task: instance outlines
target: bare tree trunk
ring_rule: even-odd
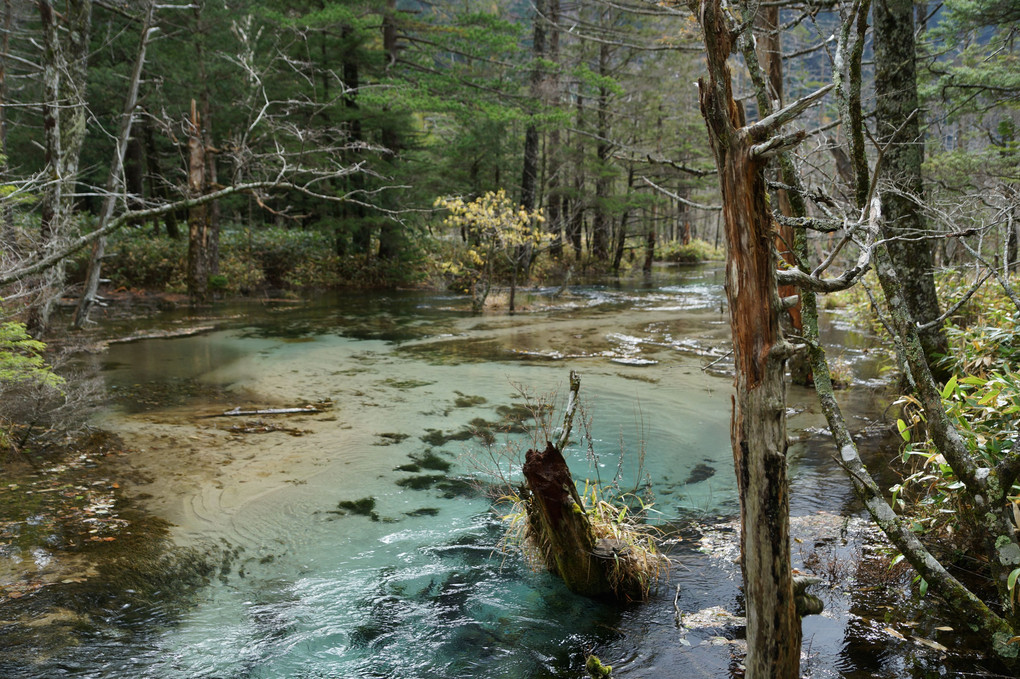
[[[621,265],[626,243],[628,222],[629,222],[630,208],[625,206],[620,219],[619,229],[616,240],[612,268],[614,272],[618,272]],[[634,168],[633,163],[630,163],[628,169],[627,192],[628,201],[633,187],[634,177]]]
[[[78,175],[80,154],[86,133],[86,103],[85,94],[92,0],[68,0],[63,14],[58,15],[50,0],[36,0],[44,33],[43,68],[44,103],[43,112],[47,184],[42,197],[40,209],[40,239],[43,252],[58,248],[61,240],[69,235],[74,207],[74,191]],[[31,310],[28,324],[33,333],[40,334],[48,328],[53,304],[64,290],[64,264],[60,263],[45,271],[38,282],[39,298]],[[67,29],[63,38],[57,23],[59,16]]]
[[[1012,203],[1007,209],[1007,214],[1006,257],[1005,268],[1008,273],[1013,274],[1017,274],[1019,262],[1018,261],[1018,227],[1020,227],[1020,221],[1017,217],[1017,208],[1015,194],[1015,190],[1010,189],[1007,193],[1007,198],[1012,197]]]
[[[2,35],[0,39],[0,184],[8,181],[7,138],[7,94],[8,90],[7,75],[7,64],[10,53],[10,38],[13,22],[13,10],[11,0],[4,0]],[[10,247],[15,248],[16,242],[13,231],[13,211],[9,202],[3,201],[0,213],[0,233],[3,237],[3,241]]]
[[[779,316],[783,309],[776,290],[773,233],[764,174],[766,160],[752,147],[765,141],[772,128],[763,125],[745,126],[743,107],[734,100],[727,60],[733,48],[730,25],[717,0],[710,0],[701,6],[710,80],[699,82],[700,101],[719,175],[727,243],[727,290],[736,368],[734,410],[730,432],[741,501],[743,570],[747,620],[746,678],[753,679],[797,678],[799,674],[801,627],[795,604],[789,546],[789,514],[785,404],[785,360],[790,350],[780,333]]]
[[[658,205],[654,203],[651,207],[651,215],[646,221],[645,244],[645,251],[644,260],[642,268],[643,273],[648,274],[651,272],[654,259],[654,252],[656,244],[656,224],[658,217]]]
[[[559,126],[554,126],[549,132],[546,147],[546,154],[548,165],[548,190],[547,194],[548,230],[553,236],[549,249],[551,256],[555,259],[561,259],[563,252],[562,198],[560,188],[562,180],[561,136]],[[548,36],[547,58],[554,64],[559,65],[559,30],[560,0],[547,0]],[[547,75],[543,94],[551,105],[558,105],[560,98],[560,75],[554,71]]]
[[[778,5],[769,5],[759,10],[755,20],[763,34],[758,42],[758,61],[764,66],[766,87],[764,93],[769,101],[768,107],[761,111],[761,116],[771,113],[774,108],[782,108],[784,99],[784,88],[782,64],[782,53]],[[778,225],[775,245],[782,258],[790,267],[797,265],[796,244],[797,239],[792,226]],[[805,352],[797,352],[788,359],[788,366],[793,384],[811,385],[811,372]],[[799,300],[780,317],[785,330],[794,335],[800,335],[804,329]],[[786,216],[794,216],[794,211],[787,189],[778,189],[776,193],[779,211]],[[780,298],[787,298],[796,295],[798,291],[794,285],[779,285],[778,292]],[[791,185],[780,160],[773,172],[781,178],[783,184]]]
[[[539,133],[535,120],[529,120],[525,133],[520,201],[523,209],[529,212],[534,211],[537,189],[539,145]],[[532,64],[530,79],[530,102],[532,107],[538,107],[542,101],[542,86],[544,78],[544,68],[541,64],[545,57],[546,43],[545,16],[547,9],[546,0],[535,0],[536,13],[533,21]]]
[[[204,189],[217,184],[217,169],[216,154],[213,137],[212,95],[206,64],[204,44],[208,23],[204,20],[205,0],[193,3],[194,31],[193,42],[199,77],[199,105],[204,162]],[[206,260],[204,264],[207,277],[219,274],[219,254],[220,212],[219,201],[213,201],[205,207],[206,232],[204,254]]]
[[[208,296],[208,280],[209,276],[207,251],[208,237],[207,205],[203,203],[189,208],[188,213],[189,237],[187,280],[189,297],[192,304],[205,302]],[[206,188],[205,166],[206,168],[204,136],[198,111],[196,101],[192,99],[189,126],[189,193],[192,198],[202,195]]]
[[[576,259],[580,260],[583,250],[582,235],[584,220],[584,204],[583,195],[585,179],[584,174],[584,140],[578,133],[575,146],[573,195],[571,199],[572,208],[569,212],[568,235]],[[582,129],[584,109],[584,100],[580,90],[577,94],[576,109],[576,124],[578,130]]]
[[[398,260],[404,248],[404,236],[399,222],[385,217],[380,225],[379,234],[379,247],[378,256],[380,260],[393,261]],[[396,16],[397,9],[396,0],[386,0],[386,9],[383,20],[383,46],[388,58],[390,65],[395,64],[398,58],[399,50]],[[401,152],[405,144],[400,137],[394,125],[387,125],[384,129],[382,135],[382,144],[388,151],[393,164],[401,162]]]
[[[356,149],[349,153],[353,156],[357,154],[356,146],[363,140],[363,135],[358,101],[360,82],[360,75],[357,53],[352,49],[344,54],[342,68],[344,91],[343,99],[349,120],[348,126],[349,142]],[[372,229],[366,222],[364,206],[359,201],[344,203],[343,208],[345,224],[339,228],[350,231],[350,239],[351,253],[364,256],[370,252],[372,241]],[[356,193],[365,190],[365,178],[360,172],[349,176],[347,191]],[[346,233],[338,233],[337,238],[337,254],[342,256],[348,254],[347,249]],[[340,32],[345,40],[351,40],[354,32],[353,28],[345,25]]]
[[[609,196],[612,185],[612,178],[609,171],[611,148],[609,140],[609,89],[604,85],[600,85],[596,116],[597,122],[596,166],[594,215],[592,226],[592,256],[601,263],[608,259],[611,236],[611,221],[608,211]],[[599,75],[604,78],[609,77],[609,45],[602,42],[599,46]]]
[[[112,217],[117,202],[123,198],[124,183],[122,174],[126,152],[131,135],[138,95],[149,39],[153,31],[152,26],[155,10],[154,2],[148,0],[136,60],[132,71],[128,94],[125,99],[117,142],[106,185],[106,194],[97,227],[101,229],[107,225]],[[106,237],[100,237],[94,242],[86,279],[84,291],[80,299],[71,324],[73,328],[78,329],[88,320],[88,314],[98,298],[97,293],[101,277],[101,266],[105,250]]]

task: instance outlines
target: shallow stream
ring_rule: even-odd
[[[578,370],[593,447],[574,443],[566,456],[576,476],[636,489],[650,482],[653,521],[666,527],[685,520],[719,524],[738,510],[729,439],[731,380],[727,363],[728,331],[720,268],[673,270],[637,283],[579,287],[557,300],[551,290],[534,292],[535,309],[514,315],[471,316],[461,298],[422,293],[350,294],[303,304],[278,303],[217,310],[215,320],[169,314],[155,320],[160,328],[216,323],[217,329],[194,336],[113,344],[98,360],[116,403],[99,418],[136,450],[123,469],[122,492],[169,523],[176,548],[213,556],[217,568],[185,600],[139,602],[125,594],[76,648],[22,666],[25,676],[196,678],[343,677],[579,677],[591,651],[616,668],[616,677],[720,677],[739,671],[739,624],[690,622],[711,606],[739,614],[738,566],[686,533],[672,547],[678,562],[648,603],[618,607],[574,596],[549,574],[532,571],[518,552],[500,550],[503,528],[487,492],[495,464],[509,471],[502,451],[527,448],[534,428],[526,404],[562,405],[569,371]],[[801,560],[823,543],[837,553],[849,527],[840,514],[855,512],[846,483],[829,457],[811,393],[794,389],[790,395],[792,507],[809,542],[794,544]],[[898,640],[882,632],[884,620],[851,613],[853,594],[829,594],[830,614],[805,619],[805,666],[812,676],[901,676],[939,664],[894,651]],[[866,379],[875,370],[860,337],[840,335],[845,359]],[[862,427],[879,405],[866,383],[844,397]],[[292,407],[313,403],[321,412],[283,415],[223,416],[226,411]],[[726,527],[712,533],[725,542]]]

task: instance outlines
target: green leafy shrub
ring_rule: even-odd
[[[53,372],[52,368],[44,359],[45,344],[30,337],[23,323],[11,321],[0,323],[0,448],[10,452],[18,447],[19,438],[23,441],[27,434],[14,435],[16,430],[30,429],[36,420],[42,419],[39,412],[34,411],[31,407],[34,401],[58,399],[62,395],[61,388],[65,380]]]
[[[254,294],[266,286],[264,273],[258,264],[247,259],[230,253],[224,255],[221,249],[221,259],[219,268],[220,274],[225,282],[221,292],[229,294]]]
[[[426,270],[420,253],[412,248],[400,261],[381,260],[371,255],[336,256],[332,235],[313,230],[296,230],[269,227],[260,229],[238,228],[226,229],[221,233],[219,273],[210,277],[210,290],[227,294],[252,294],[271,288],[290,290],[325,289],[344,287],[387,287],[416,284],[422,280]],[[114,288],[156,290],[184,290],[188,245],[185,239],[175,240],[140,230],[125,231],[111,240],[103,272]],[[82,252],[75,267],[84,272],[89,254]]]
[[[992,280],[984,284],[956,313],[946,325],[946,333],[952,348],[945,360],[952,371],[960,374],[983,375],[996,371],[1015,371],[1020,369],[1020,313],[1001,287]],[[966,288],[967,281],[954,274],[940,278],[938,286],[940,293],[946,300],[961,295],[961,288]]]
[[[932,440],[925,435],[920,405],[913,396],[903,396],[899,402],[908,406],[905,417],[898,420],[896,424],[905,443],[900,459],[912,471],[903,481],[892,488],[894,504],[898,509],[909,510],[918,530],[929,530],[956,533],[971,528],[960,521],[970,508],[963,505],[959,491],[964,487]],[[952,377],[942,390],[942,397],[947,413],[966,443],[970,453],[981,460],[982,466],[993,468],[1017,446],[1020,423],[1020,372],[993,372],[983,376]],[[1014,484],[1009,499],[1020,509],[1020,485]],[[908,507],[908,499],[914,502]]]
[[[722,260],[724,255],[722,250],[701,239],[693,239],[686,244],[676,241],[669,241],[661,244],[656,248],[655,259],[659,261],[687,264]]]
[[[943,403],[949,416],[967,444],[969,451],[982,460],[983,466],[994,467],[1017,445],[1020,425],[1020,333],[1017,329],[1020,313],[999,285],[989,282],[974,294],[957,312],[945,327],[951,348],[945,361],[953,376],[943,388]],[[920,527],[951,532],[965,529],[959,518],[962,511],[970,508],[962,506],[958,490],[963,487],[926,433],[919,403],[911,396],[903,396],[899,402],[905,406],[903,418],[897,422],[905,442],[901,459],[908,467],[908,476],[893,488],[899,509],[908,509],[901,494],[915,501],[909,509]],[[959,296],[968,283],[961,277],[950,272],[938,279],[939,292],[947,299]],[[1020,513],[1020,486],[1014,486],[1011,498]]]
[[[221,261],[231,258],[239,258],[258,266],[267,285],[277,288],[286,288],[290,278],[298,266],[327,259],[334,251],[333,240],[322,232],[283,229],[274,227],[261,229],[237,229],[224,231],[221,235]],[[330,285],[336,284],[330,280]]]
[[[162,237],[153,237],[147,230],[131,229],[120,232],[110,239],[107,248],[108,257],[104,259],[103,276],[109,279],[113,288],[160,290],[174,289],[179,290],[184,288],[187,263],[187,242],[182,239],[175,240]],[[87,248],[84,255],[87,262],[88,254]]]

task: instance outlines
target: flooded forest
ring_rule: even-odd
[[[126,679],[723,677],[727,679],[1013,677],[1020,671],[1020,301],[1018,293],[1020,9],[1010,0],[735,0],[497,0],[481,2],[398,0],[1,0],[0,10],[0,677]]]

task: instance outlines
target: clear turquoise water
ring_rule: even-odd
[[[213,580],[173,624],[134,636],[130,650],[104,644],[111,676],[192,677],[365,677],[560,676],[577,668],[578,658],[613,634],[620,609],[573,596],[548,574],[532,572],[519,555],[497,550],[503,527],[489,497],[475,489],[442,481],[487,480],[488,450],[479,438],[422,441],[431,432],[456,435],[481,419],[498,424],[506,407],[522,404],[522,392],[559,404],[571,369],[582,374],[582,391],[597,465],[580,441],[568,448],[568,460],[579,479],[618,480],[625,489],[650,480],[657,520],[733,511],[735,492],[728,439],[729,379],[700,369],[725,351],[726,330],[717,270],[693,270],[659,284],[626,289],[586,288],[544,311],[474,317],[463,312],[460,299],[414,294],[352,296],[231,321],[228,328],[193,337],[113,345],[108,354],[107,380],[118,389],[195,380],[216,395],[216,405],[204,404],[200,392],[173,407],[132,412],[130,400],[104,420],[155,458],[178,454],[183,440],[193,460],[218,456],[232,460],[204,484],[160,504],[181,546],[226,545],[239,552],[228,574]],[[242,407],[251,400],[282,405],[327,399],[335,405],[328,414],[284,420],[308,432],[298,438],[279,432],[226,438],[221,421],[197,420],[191,415],[228,405],[233,393]],[[449,470],[398,471],[429,451],[451,465]],[[337,513],[339,503],[371,497],[375,517]],[[493,449],[530,443],[529,435],[499,432]],[[697,483],[683,483],[697,464],[710,466],[715,474]],[[433,475],[441,480],[420,489],[398,483]]]
[[[519,553],[499,550],[504,526],[483,488],[492,481],[490,452],[531,445],[531,435],[500,430],[507,408],[524,404],[522,392],[561,406],[569,371],[578,370],[593,448],[575,440],[566,455],[579,483],[595,478],[629,488],[647,479],[654,497],[653,522],[732,517],[737,507],[729,439],[731,380],[726,359],[703,371],[729,350],[720,269],[694,267],[638,283],[585,287],[539,311],[471,317],[461,298],[418,293],[345,295],[304,304],[218,309],[219,329],[202,335],[113,345],[102,359],[108,386],[121,397],[100,419],[139,451],[132,465],[142,472],[123,482],[127,494],[146,494],[143,506],[173,523],[172,538],[180,549],[197,549],[222,563],[188,598],[138,602],[127,590],[107,595],[83,644],[23,669],[23,676],[195,678],[346,677],[581,677],[585,655],[596,651],[623,677],[720,677],[738,671],[725,631],[681,632],[674,622],[675,605],[687,612],[718,605],[739,613],[738,569],[681,542],[673,548],[679,562],[648,604],[613,606],[571,595],[553,576],[531,570]],[[829,456],[811,393],[793,388],[791,395],[793,514],[855,510],[849,490]],[[831,596],[832,615],[804,620],[810,676],[904,676],[912,658],[884,651],[871,667],[857,648],[883,635],[866,630],[855,637],[846,620],[852,600]],[[236,434],[242,418],[202,417],[233,408],[288,406],[324,400],[334,404],[326,413],[261,419],[300,431]],[[873,396],[865,388],[847,395],[851,409],[868,412]],[[371,515],[345,512],[342,503],[372,498]],[[203,324],[200,318],[156,318],[158,327]],[[470,433],[483,425],[496,433],[492,449]],[[423,459],[439,460],[450,468],[409,468]],[[848,361],[864,360],[863,348],[845,350]]]

